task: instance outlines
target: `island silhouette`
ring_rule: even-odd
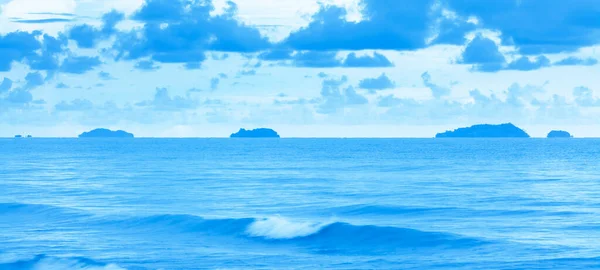
[[[113,131],[108,129],[100,128],[99,129],[95,129],[88,132],[81,133],[78,137],[81,138],[134,138],[134,135],[125,131],[121,130]]]
[[[230,138],[280,138],[280,137],[277,132],[271,129],[265,128],[260,128],[251,130],[247,130],[243,128],[241,128],[238,132],[231,134]]]
[[[517,127],[511,123],[506,123],[504,124],[495,125],[489,124],[484,124],[474,125],[470,127],[459,128],[455,130],[451,131],[447,131],[442,133],[439,133],[434,137],[439,138],[530,138],[530,136],[523,130]]]
[[[561,130],[554,130],[548,133],[547,138],[573,138],[573,137],[569,132]]]

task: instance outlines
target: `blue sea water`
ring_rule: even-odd
[[[560,140],[530,139],[243,139],[2,139],[0,143],[0,270],[9,269],[591,269],[600,267],[600,140],[584,139]]]

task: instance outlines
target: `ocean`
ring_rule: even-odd
[[[0,139],[0,270],[9,269],[587,269],[600,268],[600,141],[589,139],[144,139]]]

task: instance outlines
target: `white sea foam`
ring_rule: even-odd
[[[249,225],[246,231],[248,235],[255,237],[263,237],[269,239],[290,239],[308,236],[318,232],[324,227],[334,222],[323,223],[303,222],[293,222],[279,216],[257,220]]]

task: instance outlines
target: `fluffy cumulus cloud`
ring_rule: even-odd
[[[153,99],[137,103],[136,105],[142,107],[147,107],[151,108],[155,110],[163,111],[172,111],[185,110],[197,108],[199,102],[189,96],[181,97],[183,96],[171,96],[166,88],[157,88]]]
[[[550,61],[547,57],[543,56],[539,56],[534,59],[533,60],[526,56],[522,56],[507,65],[506,69],[511,70],[516,70],[527,71],[539,69],[545,67],[547,67],[551,65]]]
[[[375,52],[372,54],[366,54],[358,56],[355,52],[349,53],[346,57],[341,57],[336,51],[301,51],[295,52],[291,50],[285,50],[275,49],[259,53],[258,59],[266,61],[274,61],[283,66],[303,67],[314,68],[385,68],[394,67],[394,65],[387,57],[382,54]]]
[[[427,72],[426,72],[421,75],[421,77],[424,85],[431,90],[431,93],[434,98],[438,99],[444,96],[445,96],[449,95],[451,91],[450,89],[446,87],[440,86],[432,82],[431,75]]]
[[[115,27],[118,23],[124,19],[124,14],[117,11],[113,11],[103,15],[102,20],[102,26],[98,28],[88,24],[84,24],[75,26],[68,30],[67,35],[70,39],[75,41],[78,46],[82,48],[93,48],[101,41],[109,38],[117,32]]]
[[[357,50],[374,49],[397,50],[413,50],[426,47],[428,38],[438,35],[437,39],[438,43],[462,44],[467,31],[472,30],[474,25],[466,21],[456,21],[431,10],[437,3],[432,0],[406,1],[384,0],[363,0],[363,20],[358,22],[346,20],[347,10],[334,6],[324,6],[313,16],[312,21],[309,25],[291,33],[282,44],[291,48],[302,50],[318,50],[322,51],[335,50]],[[437,31],[431,31],[435,27]]]
[[[114,80],[117,79],[113,77],[110,73],[103,71],[102,71],[98,73],[98,77],[102,80]]]
[[[42,100],[35,100],[31,91],[41,86],[45,83],[45,79],[40,72],[30,72],[25,76],[24,80],[18,87],[14,87],[11,79],[4,79],[3,83],[0,86],[0,90],[5,90],[0,92],[0,109],[5,110],[9,108],[20,108],[38,104],[40,105],[46,103]]]
[[[492,40],[481,35],[477,35],[473,40],[471,40],[465,48],[458,63],[468,64],[472,64],[474,70],[481,71],[497,71],[503,68],[506,62],[504,55],[499,50],[499,48],[495,41]]]
[[[99,57],[77,56],[70,56],[64,60],[62,64],[60,69],[62,72],[76,74],[83,74],[94,69],[102,64]]]
[[[600,29],[600,25],[597,21],[600,10],[597,2],[593,0],[565,1],[532,0],[522,1],[489,1],[467,0],[444,0],[449,8],[464,16],[474,16],[482,23],[481,27],[501,32],[502,43],[516,46],[522,54],[552,53],[574,51],[582,47],[596,45],[600,40],[600,36],[596,34]]]
[[[348,67],[353,67],[357,68],[366,67],[392,67],[395,65],[383,55],[376,52],[372,55],[368,55],[358,56],[354,53],[350,53],[344,61],[343,66]]]
[[[65,123],[76,125],[122,122],[151,125],[243,124],[297,123],[308,124],[375,124],[452,125],[460,123],[511,121],[516,119],[531,124],[563,123],[598,124],[600,109],[598,65],[600,37],[600,6],[597,1],[499,0],[376,0],[296,1],[290,9],[299,14],[295,19],[267,14],[272,3],[255,1],[251,8],[239,1],[185,0],[126,0],[110,6],[94,1],[76,1],[66,14],[45,5],[41,7],[17,6],[18,1],[8,1],[6,14],[0,16],[0,60],[0,123],[25,125]],[[107,13],[94,17],[85,12],[89,8]]]
[[[544,93],[546,90],[539,86],[513,84],[499,94],[485,92],[478,89],[469,90],[469,99],[463,102],[435,99],[421,100],[397,97],[393,95],[385,95],[378,98],[377,105],[387,111],[382,117],[406,123],[418,123],[441,124],[452,120],[468,122],[508,122],[512,121],[529,122],[535,122],[547,124],[564,124],[574,117],[582,116],[576,105],[561,96],[553,95],[545,99],[536,98],[535,93]]]
[[[380,77],[374,78],[366,78],[360,81],[359,83],[359,87],[363,89],[369,90],[369,92],[374,93],[379,90],[393,89],[397,85],[384,73],[379,76]]]
[[[6,92],[10,90],[12,88],[13,82],[12,80],[8,78],[4,78],[2,82],[0,84],[0,93]]]
[[[270,48],[271,44],[256,28],[246,25],[235,19],[237,8],[234,2],[228,2],[229,6],[224,13],[216,16],[211,15],[215,8],[211,1],[171,0],[146,0],[143,5],[132,17],[136,21],[143,24],[142,28],[119,34],[113,48],[115,50],[117,59],[133,60],[148,58],[161,63],[181,63],[191,65],[206,61],[206,51],[239,52],[255,52]]]
[[[528,71],[535,70],[552,66],[592,66],[597,64],[597,60],[593,58],[586,58],[584,59],[573,56],[552,63],[549,58],[543,55],[534,56],[522,55],[513,60],[508,62],[505,56],[500,50],[499,45],[491,39],[478,34],[465,47],[458,61],[461,64],[471,64],[471,71],[488,72],[497,72],[503,70],[511,70]]]
[[[580,86],[573,89],[573,96],[575,97],[575,101],[579,106],[586,107],[600,107],[600,99],[595,97],[593,91],[589,88]]]
[[[7,72],[11,70],[14,63],[21,63],[28,64],[34,70],[53,70],[57,68],[58,64],[58,57],[64,52],[67,40],[60,37],[58,38],[45,34],[40,31],[29,32],[15,31],[4,35],[0,34],[0,55],[3,55],[0,59],[0,72]]]
[[[134,66],[136,69],[144,71],[153,71],[159,69],[160,67],[156,65],[154,61],[148,60],[140,60],[142,61],[138,61]]]
[[[320,101],[318,105],[318,112],[322,114],[330,114],[342,111],[351,107],[367,104],[368,102],[367,98],[360,94],[351,86],[344,87],[348,80],[345,76],[340,79],[327,79],[323,80],[322,84]]]

